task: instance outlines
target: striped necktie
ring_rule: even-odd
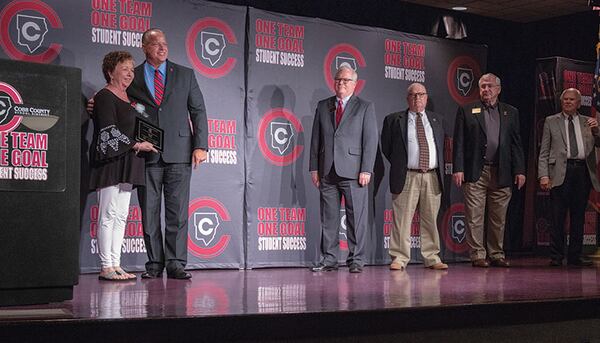
[[[154,81],[155,101],[157,105],[160,105],[163,99],[164,91],[164,81],[162,75],[157,68],[156,70],[155,68]]]
[[[342,100],[338,100],[338,105],[336,109],[335,116],[336,124],[336,128],[339,126],[341,119],[343,115],[344,110],[343,108],[343,104]]]
[[[422,113],[417,113],[416,118],[416,130],[419,149],[419,169],[424,172],[429,171],[429,148],[422,119]]]

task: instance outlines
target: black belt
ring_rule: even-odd
[[[585,160],[577,159],[568,159],[567,162],[568,165],[581,166],[587,165]]]
[[[435,169],[422,170],[420,169],[408,169],[408,171],[410,171],[418,173],[427,173],[435,171]]]

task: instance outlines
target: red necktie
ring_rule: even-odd
[[[160,105],[162,101],[164,92],[164,81],[162,76],[158,69],[155,69],[154,80],[155,101],[157,105]]]
[[[337,105],[335,116],[336,114],[335,120],[336,118],[336,129],[339,125],[344,111],[343,109],[343,105],[342,100],[338,100],[338,107]]]
[[[419,168],[424,172],[429,170],[429,149],[424,127],[422,119],[422,113],[417,113],[416,118],[416,130],[419,149]]]

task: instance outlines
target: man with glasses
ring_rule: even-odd
[[[413,216],[418,206],[420,222],[420,239],[421,253],[425,267],[436,270],[448,270],[448,265],[442,262],[439,256],[440,250],[440,241],[437,226],[437,218],[440,206],[443,186],[443,156],[444,138],[443,117],[431,111],[426,111],[428,97],[425,87],[419,83],[412,83],[407,90],[408,110],[390,114],[385,118],[381,136],[381,147],[383,153],[390,163],[390,189],[392,196],[394,219],[394,228],[391,233],[389,252],[392,259],[390,270],[404,270],[410,260],[411,246],[411,229]]]
[[[339,245],[340,209],[342,194],[345,198],[348,250],[347,264],[351,273],[361,273],[365,262],[366,241],[369,228],[368,187],[373,171],[378,141],[378,134],[373,104],[354,95],[358,75],[351,67],[343,65],[336,71],[334,88],[336,95],[318,102],[313,123],[309,166],[312,182],[320,190],[321,224],[322,233],[321,242],[322,261],[311,270],[316,272],[337,270]]]
[[[509,267],[503,248],[504,231],[507,209],[512,193],[512,183],[519,189],[525,184],[525,167],[520,135],[519,114],[518,110],[512,106],[498,101],[498,96],[501,91],[501,81],[496,75],[489,73],[481,76],[479,83],[480,101],[459,107],[455,120],[453,154],[453,178],[456,185],[463,188],[467,226],[467,239],[470,249],[470,258],[473,266],[485,268],[491,265],[497,267]],[[484,223],[487,219],[487,232],[484,232]]]
[[[553,224],[550,231],[551,240],[550,249],[551,258],[550,266],[562,266],[564,255],[565,218],[568,210],[570,221],[570,235],[568,248],[567,261],[568,265],[583,266],[592,266],[592,261],[582,255],[585,212],[591,187],[600,191],[600,181],[597,176],[596,169],[596,147],[600,146],[600,136],[597,119],[581,115],[577,112],[581,104],[581,93],[576,88],[568,88],[561,93],[561,102],[562,112],[549,116],[545,119],[538,163],[538,173],[540,188],[545,191],[550,191],[553,214]]]

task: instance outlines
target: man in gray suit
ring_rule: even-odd
[[[143,104],[150,120],[164,130],[164,148],[161,154],[146,154],[146,185],[138,190],[142,214],[144,237],[148,258],[146,265],[146,272],[142,274],[142,278],[160,278],[165,267],[168,277],[176,279],[189,279],[192,275],[184,270],[187,260],[187,239],[189,192],[192,166],[195,168],[206,159],[208,147],[206,110],[203,97],[194,74],[193,70],[174,63],[168,60],[168,47],[165,35],[160,29],[150,29],[142,35],[142,47],[147,60],[135,68],[135,77],[127,92],[131,100]],[[163,194],[165,206],[165,236],[163,245],[160,214]]]
[[[564,225],[567,209],[570,214],[570,235],[567,259],[567,264],[579,266],[592,266],[592,261],[582,256],[584,215],[591,187],[600,192],[600,182],[596,174],[596,158],[595,147],[600,146],[600,138],[597,119],[581,115],[577,111],[581,104],[581,94],[576,88],[570,88],[563,91],[561,95],[561,102],[562,112],[549,116],[545,119],[538,163],[538,175],[541,190],[550,191],[553,214],[550,251],[551,257],[550,266],[561,266],[564,255]]]
[[[341,195],[345,197],[345,203],[349,254],[347,260],[350,273],[361,273],[365,260],[365,244],[368,228],[368,185],[371,179],[377,150],[378,136],[374,105],[370,102],[353,95],[358,76],[354,70],[347,66],[342,66],[336,71],[334,88],[336,95],[319,102],[317,106],[312,131],[309,168],[313,184],[320,190],[321,217],[321,226],[322,230],[321,245],[322,261],[311,269],[315,272],[337,270],[339,242],[338,232],[339,228]]]

